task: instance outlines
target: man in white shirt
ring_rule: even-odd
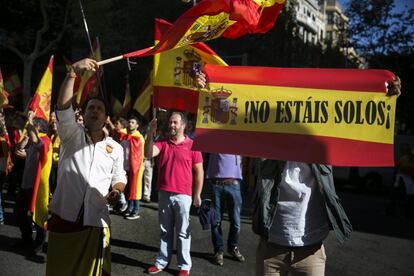
[[[110,222],[107,204],[116,203],[119,199],[120,193],[124,190],[126,182],[126,175],[123,166],[123,148],[111,138],[107,136],[103,130],[107,117],[105,104],[102,100],[95,98],[88,101],[84,115],[84,126],[76,123],[74,111],[71,104],[76,73],[86,70],[95,70],[99,67],[94,60],[84,59],[72,65],[61,88],[57,104],[58,132],[61,142],[61,148],[58,172],[57,187],[49,207],[52,214],[49,225],[49,240],[46,275],[105,275],[110,272],[109,226]],[[110,186],[112,190],[108,193]]]

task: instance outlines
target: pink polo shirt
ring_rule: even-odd
[[[193,143],[191,139],[186,136],[184,141],[178,144],[175,143],[168,139],[164,139],[156,142],[155,145],[160,151],[158,158],[158,175],[157,186],[159,190],[181,194],[192,195],[193,169],[194,164],[203,163],[201,152],[191,150]]]

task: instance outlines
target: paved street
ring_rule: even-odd
[[[326,275],[413,275],[414,267],[414,220],[408,220],[404,218],[393,218],[384,216],[383,211],[387,200],[385,196],[368,196],[350,191],[340,193],[344,206],[348,212],[355,229],[350,241],[341,246],[336,242],[332,234],[328,238],[325,244],[328,257]],[[140,220],[128,221],[117,215],[112,215],[113,224],[112,235],[112,275],[145,275],[144,270],[152,264],[158,247],[157,210],[157,203],[143,204]],[[258,238],[251,232],[251,222],[248,216],[249,210],[245,210],[242,222],[242,233],[240,249],[246,257],[246,263],[239,263],[226,257],[224,267],[219,267],[210,263],[212,250],[209,231],[202,231],[197,216],[192,216],[192,250],[193,264],[192,275],[254,275],[255,253]],[[27,256],[16,244],[19,240],[19,232],[12,218],[11,212],[14,202],[6,197],[6,225],[0,226],[0,275],[4,276],[13,275],[44,275],[45,263],[45,255],[33,256]],[[169,269],[158,275],[173,275],[176,271],[176,262],[174,257]],[[225,228],[226,234],[228,226],[225,222]]]

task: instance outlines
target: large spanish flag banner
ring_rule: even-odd
[[[51,56],[49,63],[33,97],[33,98],[29,106],[29,109],[35,112],[35,117],[44,119],[48,122],[49,121],[51,104],[52,91],[53,69],[53,63],[55,57]]]
[[[33,221],[42,228],[47,229],[48,210],[49,198],[49,178],[51,170],[52,164],[52,144],[50,138],[45,134],[39,134],[41,140],[43,144],[40,159],[37,166],[36,171],[34,186],[30,208],[33,215]]]
[[[327,164],[339,166],[394,166],[393,151],[394,124],[396,103],[396,97],[386,96],[386,83],[394,77],[391,72],[384,70],[286,68],[246,67],[228,67],[207,65],[205,71],[209,81],[209,91],[200,91],[194,149],[209,152],[229,153],[280,160],[287,160]]]
[[[154,92],[153,101],[153,106],[162,108],[184,110],[196,113],[198,104],[197,97],[198,92],[193,82],[197,71],[201,71],[206,64],[210,64],[227,66],[227,64],[212,50],[204,43],[197,43],[191,45],[154,55],[153,88]],[[168,30],[171,26],[170,22],[160,19],[156,19],[155,24],[155,43],[158,43],[164,32]]]
[[[286,0],[203,0],[181,15],[163,36],[159,43],[155,46],[125,54],[121,57],[126,58],[152,55],[175,48],[180,48],[195,43],[211,40],[222,36],[226,38],[234,39],[249,33],[264,33],[268,31],[273,27],[278,16]]]

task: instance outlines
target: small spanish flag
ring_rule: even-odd
[[[35,112],[35,117],[43,119],[48,122],[49,121],[51,104],[52,91],[53,69],[53,61],[55,57],[51,56],[49,63],[33,97],[33,98],[29,106],[29,109]]]

